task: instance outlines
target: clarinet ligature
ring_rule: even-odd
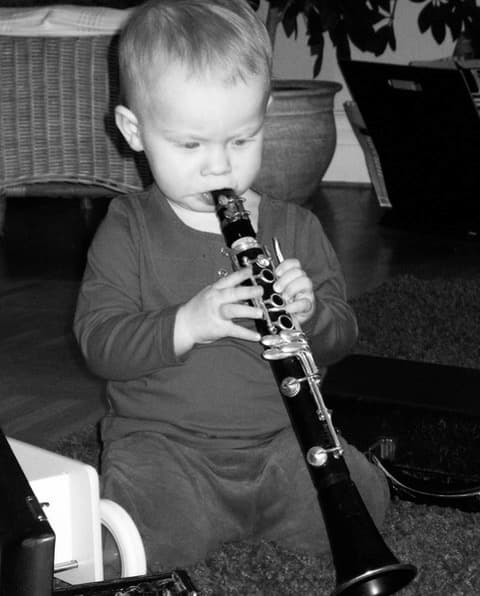
[[[254,304],[262,309],[264,316],[257,323],[264,349],[263,356],[270,364],[317,493],[329,539],[338,583],[332,595],[359,596],[385,596],[393,594],[409,583],[417,575],[414,565],[400,563],[387,546],[375,525],[351,477],[344,459],[342,446],[331,421],[331,416],[324,403],[320,390],[321,378],[308,342],[293,316],[285,311],[283,298],[273,290],[275,278],[273,259],[268,250],[259,245],[242,198],[237,196],[230,188],[212,192],[222,232],[229,251],[234,269],[252,266],[252,276],[248,283],[263,286],[263,297]],[[274,240],[277,261],[282,259],[278,243]]]

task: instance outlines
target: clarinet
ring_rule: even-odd
[[[384,596],[393,594],[413,580],[417,571],[413,565],[400,563],[385,543],[367,509],[345,463],[342,445],[331,421],[331,415],[325,404],[320,390],[321,378],[307,339],[294,317],[286,312],[283,297],[274,291],[273,286],[276,279],[274,261],[269,250],[258,243],[243,199],[230,189],[220,189],[212,192],[221,229],[234,270],[251,265],[252,277],[244,283],[262,286],[264,296],[251,302],[262,309],[263,317],[256,322],[264,350],[262,357],[269,362],[316,491],[330,544],[332,557],[336,572],[336,588],[331,595],[366,596]],[[284,260],[278,242],[275,238],[273,245],[277,263]]]

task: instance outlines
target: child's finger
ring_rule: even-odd
[[[288,272],[293,269],[301,270],[302,268],[299,260],[294,258],[290,258],[285,260],[278,265],[275,270],[276,275],[280,278]]]
[[[263,314],[262,310],[260,308],[240,303],[225,303],[220,308],[220,313],[223,318],[228,320],[237,319],[258,319],[262,318]]]
[[[302,269],[295,268],[287,271],[282,276],[278,278],[274,285],[275,291],[282,293],[287,301],[295,299],[296,295],[301,293],[310,294],[313,292],[313,286],[311,281]]]
[[[285,308],[286,311],[292,314],[298,313],[302,313],[306,314],[313,310],[313,301],[307,296],[297,295],[294,301],[287,304]]]
[[[241,284],[252,276],[252,271],[250,267],[245,267],[226,276],[221,278],[215,282],[214,287],[219,290],[223,289],[230,288],[237,286]]]
[[[307,280],[309,279],[301,267],[297,260],[292,259],[283,263],[277,268],[276,273],[277,278],[274,285],[275,292],[284,292],[295,280],[303,278]],[[287,268],[283,267],[285,263],[290,263]]]
[[[261,337],[260,333],[237,324],[230,322],[228,327],[228,331],[227,335],[231,337],[256,342],[260,341]]]

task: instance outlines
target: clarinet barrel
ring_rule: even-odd
[[[259,245],[242,199],[230,189],[220,189],[212,193],[225,242],[229,250],[234,269],[252,266],[252,277],[246,282],[263,286],[263,298],[254,304],[262,309],[263,317],[257,324],[264,350],[263,358],[269,362],[298,441],[318,497],[329,540],[336,573],[336,587],[332,595],[359,596],[385,596],[395,593],[412,581],[416,574],[414,565],[400,563],[385,543],[368,511],[350,474],[343,455],[343,448],[331,421],[331,416],[323,401],[320,389],[321,378],[307,339],[293,317],[285,311],[283,298],[274,291],[275,274],[273,260],[268,250]],[[281,259],[279,247],[275,244],[276,256]]]

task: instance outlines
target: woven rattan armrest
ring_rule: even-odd
[[[98,186],[118,192],[125,192],[141,189],[151,181],[148,166],[142,155],[133,153],[123,140],[113,121],[113,109],[118,99],[118,76],[116,56],[116,37],[107,35],[75,37],[14,37],[0,35],[0,191],[3,196],[15,195],[19,188],[35,191],[31,184],[60,182],[82,184],[82,193],[86,186]]]

